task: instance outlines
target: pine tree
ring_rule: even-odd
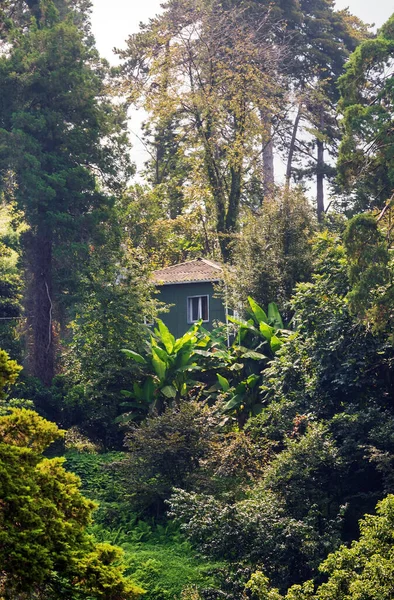
[[[394,52],[394,16],[381,28],[376,38],[364,41],[351,56],[339,83],[341,92],[340,109],[343,116],[343,137],[339,154],[339,181],[346,196],[347,207],[358,211],[370,208],[382,208],[394,191],[393,130],[393,91],[392,60]]]
[[[55,371],[55,325],[57,305],[60,297],[70,292],[84,261],[88,260],[89,245],[100,232],[101,224],[108,216],[112,201],[110,193],[120,188],[125,174],[129,170],[123,110],[112,105],[106,96],[104,84],[107,71],[86,36],[86,29],[82,23],[78,26],[78,14],[70,11],[62,15],[51,0],[43,0],[39,3],[31,2],[33,18],[28,29],[13,28],[9,37],[10,53],[0,57],[0,81],[2,92],[0,100],[0,167],[3,185],[9,172],[13,170],[16,183],[14,195],[18,207],[23,213],[30,230],[24,237],[24,251],[28,267],[29,287],[28,301],[32,336],[31,354],[32,372],[46,384],[50,383]]]

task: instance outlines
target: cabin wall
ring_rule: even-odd
[[[193,296],[201,296],[208,295],[209,299],[209,321],[203,324],[204,328],[211,330],[217,321],[224,323],[226,319],[225,308],[220,298],[214,296],[214,285],[211,283],[197,283],[179,284],[173,284],[158,286],[159,292],[158,299],[166,304],[175,305],[170,308],[169,313],[163,313],[159,315],[162,320],[166,324],[173,335],[177,338],[183,335],[191,326],[187,319],[187,298]]]

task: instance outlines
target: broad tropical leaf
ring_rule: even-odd
[[[164,363],[168,364],[169,360],[169,355],[167,351],[162,348],[159,347],[154,339],[152,339],[152,345],[151,343],[152,350],[154,347],[155,352]]]
[[[276,303],[273,302],[268,305],[268,318],[269,324],[273,326],[277,329],[283,329],[284,325],[278,308],[276,304]]]
[[[264,322],[260,322],[259,326],[261,334],[269,341],[270,341],[274,333],[273,328]]]
[[[231,398],[226,404],[223,408],[223,412],[228,412],[233,410],[237,408],[243,404],[243,396],[237,394]]]
[[[158,326],[158,331],[160,339],[169,355],[173,352],[175,343],[175,338],[170,332],[167,326],[160,319],[156,319]]]
[[[175,398],[176,396],[176,389],[171,385],[165,385],[161,390],[162,394],[167,398]]]
[[[174,346],[173,351],[176,352],[180,350],[184,345],[196,338],[196,334],[198,330],[198,326],[194,325],[182,336],[182,337],[176,340]]]
[[[122,349],[121,351],[127,356],[130,358],[132,358],[136,362],[142,364],[147,364],[147,362],[143,356],[131,350],[127,349]]]
[[[161,359],[158,355],[155,348],[152,348],[152,365],[154,369],[157,376],[159,377],[160,381],[162,381],[165,379],[166,371],[166,366],[165,362],[161,360]]]
[[[259,324],[263,322],[268,324],[268,318],[264,310],[249,296],[248,299],[249,304],[254,315],[256,319]]]
[[[155,384],[152,376],[149,376],[144,383],[143,388],[143,398],[146,402],[150,403],[153,402],[155,389]]]
[[[282,346],[283,342],[283,340],[282,340],[276,336],[272,336],[270,343],[271,348],[274,353]]]
[[[262,360],[267,359],[267,356],[258,352],[252,350],[248,350],[242,355],[242,359],[251,358],[249,359],[258,360]]]
[[[223,390],[223,391],[227,392],[230,387],[230,383],[229,382],[226,378],[219,374],[217,374],[217,377],[220,384]]]
[[[246,330],[249,330],[255,333],[257,332],[256,328],[253,323],[252,320],[246,321],[234,318],[229,315],[228,316],[227,318],[229,322],[234,323],[234,324],[239,326],[242,331],[242,329]]]

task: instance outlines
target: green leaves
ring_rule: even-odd
[[[54,374],[55,353],[62,345],[53,344],[54,336],[47,334],[55,325],[51,308],[60,302],[66,313],[71,303],[81,299],[81,283],[87,270],[92,268],[92,256],[106,244],[111,236],[117,237],[120,227],[113,215],[114,200],[130,173],[124,107],[110,100],[107,91],[109,71],[103,63],[99,64],[99,59],[89,36],[82,30],[87,18],[80,6],[86,3],[55,1],[42,2],[43,17],[39,24],[26,21],[20,29],[10,27],[6,53],[2,53],[0,59],[0,76],[2,95],[0,110],[0,173],[13,173],[15,188],[13,199],[30,232],[29,242],[21,238],[24,253],[29,252],[28,276],[32,287],[32,313],[42,315],[39,319],[31,319],[32,341],[30,353],[33,374],[49,386]],[[27,4],[40,12],[38,0],[32,1],[18,8],[15,2],[13,14],[22,11],[25,17],[29,14]],[[80,11],[78,18],[72,8],[78,4]],[[45,285],[37,283],[45,271]],[[55,4],[63,6],[59,12]]]
[[[392,194],[394,187],[393,155],[391,149],[391,125],[394,113],[393,108],[394,91],[391,77],[381,76],[390,68],[394,47],[393,17],[391,17],[383,27],[376,37],[362,42],[350,56],[345,72],[339,79],[339,87],[341,94],[339,108],[343,117],[342,122],[343,136],[339,151],[338,167],[339,171],[338,180],[358,212],[377,207],[381,209]],[[373,148],[372,158],[364,149]]]
[[[274,354],[279,350],[283,343],[283,340],[278,337],[275,335],[271,337],[270,343],[270,347]]]
[[[172,353],[174,349],[175,339],[173,335],[169,331],[169,330],[162,320],[156,319],[158,325],[158,329],[156,331],[159,335],[162,342],[168,354]]]
[[[0,419],[0,461],[2,506],[0,507],[1,531],[0,559],[3,581],[11,598],[34,594],[38,588],[51,588],[52,583],[58,579],[81,593],[82,597],[90,597],[92,593],[98,600],[107,600],[115,595],[119,600],[135,600],[143,591],[123,576],[124,566],[121,562],[121,550],[107,544],[97,544],[86,529],[91,522],[91,515],[97,504],[81,495],[79,478],[65,470],[61,458],[47,459],[41,454],[48,446],[64,434],[53,424],[31,411],[19,409]]]
[[[227,392],[230,387],[230,385],[228,379],[227,379],[218,373],[217,376],[218,380],[223,391]]]
[[[158,318],[156,327],[148,345],[146,354],[143,356],[131,351],[125,352],[128,356],[143,366],[145,384],[143,384],[144,398],[148,398],[151,405],[156,412],[161,413],[166,405],[187,395],[189,390],[196,382],[191,377],[191,373],[201,370],[201,366],[196,361],[207,357],[207,353],[204,349],[209,341],[209,336],[205,333],[199,334],[200,324],[195,324],[180,338],[176,340],[162,321]]]
[[[224,406],[223,408],[223,412],[227,413],[235,410],[241,407],[244,401],[244,399],[243,395],[239,394],[235,394]]]
[[[167,398],[172,399],[176,398],[177,392],[176,388],[174,386],[170,385],[167,385],[162,388],[161,389],[161,393]]]
[[[229,349],[225,344],[226,337],[214,332],[211,334],[201,329],[201,324],[195,324],[180,338],[176,340],[171,334],[163,322],[159,320],[144,356],[131,351],[127,354],[143,367],[144,377],[150,376],[150,386],[155,388],[150,394],[150,400],[155,410],[160,413],[166,405],[187,396],[191,388],[198,384],[202,389],[205,396],[212,400],[219,397],[225,401],[223,411],[236,416],[241,429],[249,415],[256,414],[261,408],[260,391],[263,381],[263,372],[265,367],[284,342],[284,338],[278,325],[283,325],[281,317],[275,304],[270,305],[268,318],[265,311],[249,297],[253,318],[246,321],[229,317],[229,320],[238,326],[238,333],[234,342]],[[147,397],[140,384],[139,399]],[[261,346],[267,349],[266,353],[260,352]],[[205,372],[204,377],[199,380],[199,374]],[[217,378],[217,384],[212,384],[213,378]],[[242,346],[237,342],[242,338]],[[268,324],[269,319],[273,324]]]
[[[136,362],[140,364],[146,364],[146,362],[145,358],[141,355],[131,350],[127,349],[122,349],[121,351],[127,356],[132,359]]]
[[[269,342],[274,332],[273,328],[264,322],[260,322],[259,327],[260,332],[261,332],[265,339],[267,339]]]
[[[151,359],[152,365],[156,374],[161,382],[164,381],[167,369],[166,364],[163,360],[161,360],[156,349],[152,346],[152,355]]]
[[[251,350],[248,350],[242,354],[242,359],[247,359],[249,358],[258,361],[266,360],[268,357],[262,353]]]
[[[312,598],[316,600],[358,600],[362,598],[375,598],[381,600],[391,600],[394,581],[394,571],[392,557],[393,546],[394,510],[394,496],[390,495],[377,504],[377,515],[366,515],[360,523],[360,539],[352,543],[351,547],[343,545],[335,552],[330,554],[320,566],[319,571],[325,575],[325,582],[315,588],[311,580],[302,586],[294,586],[290,588],[285,598],[289,600],[308,600]]]
[[[282,319],[277,306],[276,303],[270,303],[268,306],[268,320],[271,326],[272,326],[276,329],[283,329],[284,327]]]
[[[268,323],[268,318],[266,314],[262,308],[249,296],[248,299],[249,304],[254,315],[258,323],[265,322],[263,323]]]

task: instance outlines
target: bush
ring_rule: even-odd
[[[143,514],[161,516],[165,510],[165,501],[170,497],[173,487],[189,487],[195,473],[199,468],[203,460],[209,453],[216,434],[214,430],[210,411],[197,402],[182,402],[176,406],[166,408],[162,415],[147,418],[140,426],[129,427],[126,437],[126,445],[129,451],[125,460],[118,465],[132,510],[138,511]]]
[[[171,510],[170,515],[181,526],[181,530],[198,550],[211,558],[252,565],[263,564],[267,573],[282,590],[296,581],[301,581],[311,574],[321,558],[320,536],[315,527],[315,523],[294,519],[287,513],[285,503],[274,493],[260,487],[250,493],[246,499],[233,503],[218,500],[212,496],[176,489],[170,501]]]

